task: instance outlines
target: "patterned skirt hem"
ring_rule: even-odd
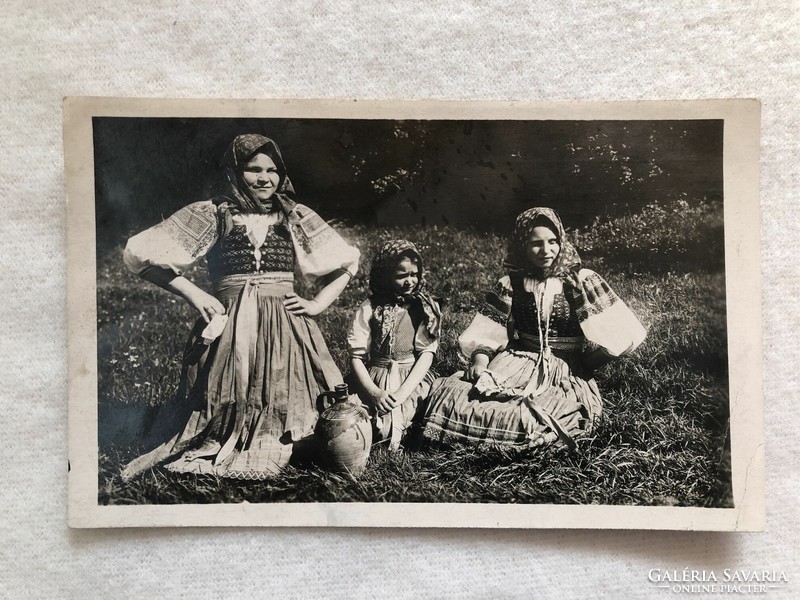
[[[211,475],[227,479],[245,480],[254,481],[263,481],[277,478],[281,471],[270,472],[260,471],[235,471],[227,470],[218,472],[210,471],[191,470],[175,468],[171,468],[166,464],[167,469],[173,472],[178,473],[202,475]]]
[[[506,447],[525,448],[537,445],[537,440],[545,438],[546,431],[525,434],[518,430],[502,430],[495,428],[484,428],[472,426],[465,427],[463,423],[451,421],[438,415],[436,420],[428,420],[424,427],[422,434],[423,438],[429,441],[448,445],[457,444],[480,445],[490,447]]]

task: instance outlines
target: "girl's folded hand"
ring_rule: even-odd
[[[379,415],[381,415],[390,412],[398,404],[388,391],[381,391],[380,396],[374,399],[374,404]]]
[[[465,376],[466,381],[473,383],[477,380],[481,373],[488,367],[489,359],[487,355],[478,353],[474,355]]]

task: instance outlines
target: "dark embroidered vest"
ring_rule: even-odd
[[[397,360],[406,357],[414,352],[415,348],[414,344],[417,329],[422,322],[422,315],[418,315],[414,309],[399,311],[391,334],[382,338],[382,325],[374,316],[369,321],[371,333],[371,347],[370,352],[372,357],[383,357]]]
[[[209,273],[212,280],[217,280],[227,275],[266,272],[293,272],[295,267],[295,256],[292,242],[288,229],[280,223],[270,227],[264,242],[260,247],[261,255],[260,263],[257,268],[254,248],[246,234],[246,228],[242,225],[234,225],[226,236],[222,237],[207,254]]]
[[[515,282],[514,289],[512,293],[512,304],[511,313],[514,319],[515,329],[538,337],[536,301],[534,294],[526,292],[522,286],[522,282]],[[553,300],[553,307],[550,319],[549,337],[577,337],[583,335],[577,315],[570,305],[563,293],[557,293]],[[545,324],[544,319],[541,324],[542,329],[544,333]]]

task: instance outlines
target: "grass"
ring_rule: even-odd
[[[677,272],[642,264],[633,269],[603,256],[602,273],[649,328],[648,341],[631,357],[611,364],[599,372],[598,381],[605,400],[604,417],[590,437],[579,440],[577,453],[556,446],[519,452],[489,448],[436,448],[413,443],[406,452],[394,453],[379,445],[373,449],[366,471],[358,478],[329,473],[309,463],[289,466],[278,478],[265,482],[246,482],[208,476],[177,474],[158,467],[126,483],[118,475],[121,466],[138,453],[134,430],[147,406],[167,402],[176,391],[184,342],[194,319],[192,310],[175,297],[140,281],[123,269],[120,246],[100,256],[98,264],[98,321],[100,444],[99,503],[107,504],[329,501],[342,502],[448,502],[666,505],[719,507],[731,505],[724,280],[721,270]],[[369,265],[372,249],[385,239],[403,237],[415,241],[425,259],[430,289],[447,299],[440,355],[435,369],[445,375],[461,367],[456,352],[456,337],[467,325],[486,288],[499,276],[505,241],[497,235],[444,228],[370,228],[338,224],[339,231],[363,250],[363,265]],[[345,370],[345,335],[352,311],[366,296],[368,268],[361,269],[338,301],[317,319],[337,364]],[[200,284],[208,282],[199,266],[189,275]]]

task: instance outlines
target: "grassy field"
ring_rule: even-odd
[[[632,357],[610,364],[597,374],[605,402],[604,417],[591,436],[580,440],[576,453],[560,448],[535,449],[518,453],[493,449],[446,449],[415,446],[396,454],[376,445],[364,474],[357,479],[327,472],[307,463],[291,466],[277,479],[267,482],[242,482],[207,476],[181,475],[157,468],[127,483],[120,480],[119,468],[138,453],[134,429],[148,406],[168,401],[177,389],[182,349],[194,319],[193,311],[180,300],[135,278],[121,264],[121,246],[103,253],[98,260],[98,321],[100,444],[99,503],[108,504],[309,501],[359,501],[637,504],[718,507],[731,504],[724,277],[719,261],[667,247],[645,226],[647,237],[628,224],[628,251],[620,262],[605,254],[614,223],[599,223],[575,235],[588,256],[587,266],[600,271],[649,328],[648,340]],[[442,347],[435,369],[444,376],[460,368],[454,342],[473,315],[485,289],[499,276],[505,240],[495,235],[446,228],[378,229],[338,224],[338,230],[362,249],[365,266],[370,262],[372,248],[385,239],[403,237],[415,241],[426,259],[431,290],[447,299]],[[333,306],[317,319],[337,363],[345,371],[345,334],[352,311],[367,294],[365,267]],[[703,225],[719,239],[721,215],[705,206],[699,219],[692,220],[688,240],[704,235]],[[661,215],[665,237],[675,241],[675,230],[687,227],[684,211],[674,210]],[[207,284],[202,266],[190,274],[197,283]]]

